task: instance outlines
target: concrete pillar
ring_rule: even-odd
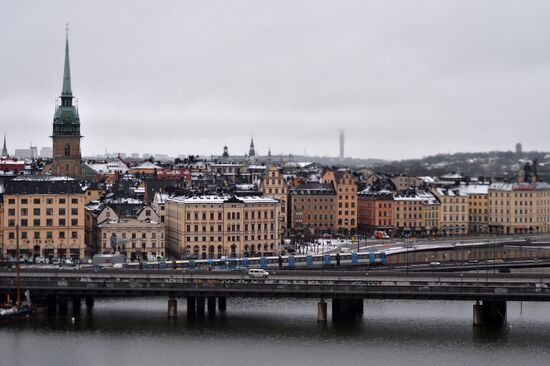
[[[203,317],[205,313],[205,297],[201,296],[197,296],[199,297],[196,297],[196,308],[197,314],[199,317]]]
[[[226,304],[226,297],[218,297],[218,310],[221,312],[225,312],[226,310],[227,305]]]
[[[323,300],[318,303],[317,314],[317,320],[321,322],[326,322],[327,320],[327,303]]]
[[[473,325],[475,326],[479,326],[483,325],[482,306],[479,302],[480,301],[476,301],[476,304],[473,305]]]
[[[196,315],[196,298],[192,296],[188,296],[187,299],[187,313],[189,317],[192,317]]]
[[[77,316],[80,315],[81,311],[81,297],[79,296],[73,296],[72,299],[72,313]]]
[[[170,297],[168,301],[168,317],[171,318],[176,318],[177,316],[177,299],[173,297]]]
[[[207,297],[207,302],[208,312],[210,316],[211,316],[215,315],[216,305],[216,297],[212,296],[208,296],[210,297]]]
[[[93,296],[86,296],[85,303],[88,310],[91,310],[93,308],[94,304],[94,300]]]

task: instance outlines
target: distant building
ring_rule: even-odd
[[[444,236],[459,235],[465,235],[469,233],[469,207],[467,194],[456,188],[451,189],[439,188],[433,188],[431,192],[438,200],[440,204],[439,220],[440,224],[439,230],[439,234]]]
[[[37,147],[31,145],[28,149],[15,149],[15,153],[14,154],[17,158],[26,159],[34,159],[38,157]]]
[[[1,157],[8,157],[9,155],[6,144],[6,135],[4,134],[3,146],[2,150]]]
[[[382,190],[377,192],[361,192],[358,196],[358,230],[360,234],[373,235],[375,231],[379,230],[384,231],[391,236],[395,227],[395,204],[392,193],[386,190]]]
[[[344,134],[344,130],[340,130],[339,137],[339,156],[340,160],[344,160],[344,145],[345,139]]]
[[[39,156],[42,158],[44,158],[51,159],[53,156],[53,151],[52,147],[42,147],[40,150]]]
[[[515,151],[517,155],[523,154],[522,153],[522,144],[518,142],[515,146]]]
[[[254,158],[256,155],[254,144],[253,137],[251,140],[248,156],[251,158]]]

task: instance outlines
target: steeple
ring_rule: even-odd
[[[251,142],[249,152],[248,156],[249,155],[250,157],[254,157],[255,155],[255,149],[254,145],[253,138],[251,138]]]
[[[69,52],[68,29],[68,25],[67,23],[66,32],[65,58],[64,64],[64,68],[63,83],[61,97],[64,105],[71,105],[73,96],[72,93],[71,84],[70,69]],[[65,100],[67,100],[70,104],[65,104]]]
[[[3,149],[2,150],[1,156],[3,157],[7,157],[9,156],[6,145],[6,134],[4,133]]]

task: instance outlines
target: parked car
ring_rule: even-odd
[[[40,257],[35,257],[34,259],[34,263],[39,264],[43,264],[47,263],[46,258],[42,257],[38,256]]]
[[[430,266],[440,266],[441,264],[440,262],[434,261],[435,262],[430,262]]]

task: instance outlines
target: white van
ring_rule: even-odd
[[[251,277],[258,278],[266,278],[269,276],[269,272],[268,272],[263,269],[251,269],[248,271],[248,275]]]

